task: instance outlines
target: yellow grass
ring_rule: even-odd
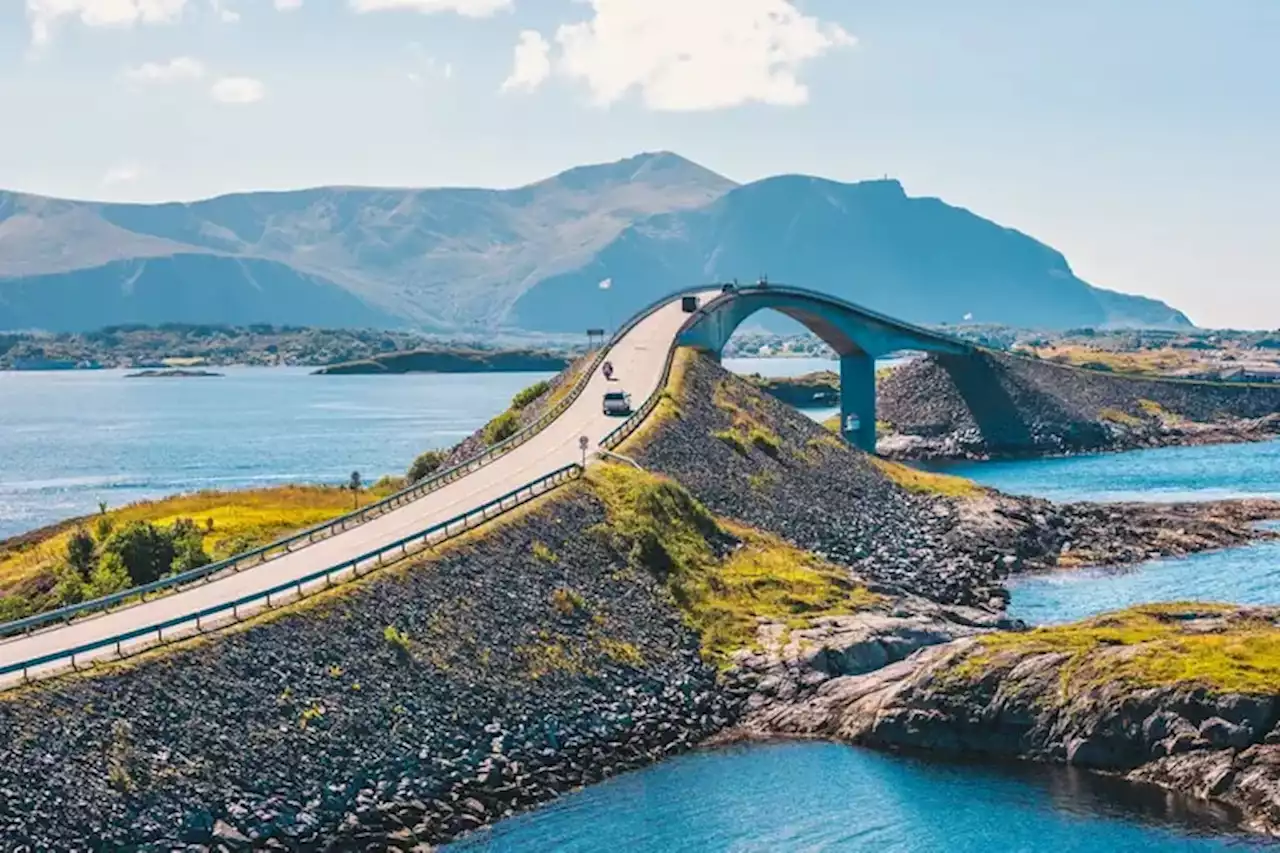
[[[985,492],[984,488],[971,480],[957,476],[923,471],[910,466],[877,457],[868,457],[873,464],[894,483],[911,492],[921,494],[933,494],[961,498],[978,496]]]
[[[1191,603],[1143,605],[1068,625],[1049,627],[1021,633],[999,633],[984,637],[957,669],[958,674],[971,676],[1012,664],[1028,654],[1053,653],[1067,655],[1061,669],[1064,694],[1104,682],[1121,682],[1138,687],[1158,687],[1183,684],[1202,686],[1218,692],[1274,695],[1280,691],[1280,629],[1268,619],[1240,614],[1208,630],[1197,624],[1205,618],[1222,617],[1237,611],[1234,606]]]
[[[204,538],[205,549],[216,559],[269,542],[293,532],[331,519],[354,509],[351,492],[336,487],[288,485],[261,489],[222,492],[206,491],[133,504],[107,512],[106,516],[116,528],[132,521],[146,521],[166,526],[181,518],[190,518],[204,531],[211,518],[214,527]],[[16,547],[11,542],[0,542],[0,595],[11,592],[52,572],[65,556],[67,542],[75,526],[69,525],[37,541]],[[391,493],[386,488],[368,490],[361,495],[361,506]],[[95,515],[84,519],[84,526],[92,532],[99,518]]]

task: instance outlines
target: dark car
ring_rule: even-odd
[[[630,395],[622,391],[611,391],[604,394],[603,402],[603,414],[610,416],[623,416],[630,415],[632,411]]]

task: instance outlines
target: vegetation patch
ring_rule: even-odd
[[[522,390],[515,395],[511,402],[511,409],[516,410],[522,410],[546,394],[552,387],[550,381],[544,380],[536,383]]]
[[[723,380],[717,385],[713,398],[714,405],[731,416],[732,425],[729,429],[715,432],[713,436],[729,444],[744,455],[749,455],[749,448],[754,447],[775,459],[781,454],[782,442],[777,433],[768,426],[763,414],[759,411],[760,401],[755,398],[742,396],[729,380]]]
[[[536,559],[549,564],[554,564],[558,562],[558,557],[551,548],[541,541],[534,541],[531,546],[531,550]]]
[[[876,468],[895,484],[913,493],[939,495],[958,498],[974,497],[985,493],[986,489],[971,480],[957,476],[924,471],[901,463],[870,456],[869,459]]]
[[[1273,616],[1228,605],[1176,603],[1144,605],[1079,622],[1018,633],[1000,633],[984,636],[954,670],[957,675],[975,679],[992,670],[1009,668],[1031,654],[1065,654],[1061,668],[1064,696],[1106,682],[1119,681],[1137,688],[1185,685],[1203,687],[1215,692],[1272,695],[1280,692],[1280,633]]]
[[[1130,414],[1115,408],[1103,408],[1099,413],[1100,420],[1118,424],[1130,427],[1140,426],[1143,422],[1141,418]]]
[[[723,666],[734,651],[754,645],[757,625],[762,621],[781,621],[797,627],[818,616],[846,614],[879,605],[883,600],[852,578],[849,572],[760,531],[715,518],[678,483],[626,466],[608,464],[592,468],[587,477],[596,495],[605,503],[609,521],[602,534],[614,537],[635,568],[650,571],[663,581],[691,628],[699,633],[705,658]]]
[[[228,492],[206,491],[132,504],[113,511],[103,506],[98,515],[0,542],[0,623],[122,590],[168,574],[232,556],[350,512],[354,501],[349,488],[319,486],[282,486],[271,488]],[[383,498],[395,489],[382,483],[365,492],[370,499]]]

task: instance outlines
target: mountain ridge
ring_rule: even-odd
[[[0,327],[79,331],[100,316],[105,321],[278,322],[344,326],[372,323],[447,332],[518,328],[529,331],[578,330],[610,319],[591,290],[605,276],[620,281],[619,312],[639,290],[655,296],[691,282],[770,274],[860,301],[858,294],[822,272],[836,265],[905,289],[902,299],[886,301],[900,313],[938,300],[921,277],[904,273],[930,256],[940,263],[957,249],[953,235],[930,243],[906,239],[930,217],[885,233],[881,220],[909,200],[918,218],[931,200],[910,198],[897,180],[843,184],[814,176],[784,175],[742,185],[671,152],[660,151],[569,170],[514,189],[331,187],[227,194],[201,200],[152,204],[79,201],[0,191]],[[972,266],[1015,274],[1022,256],[1022,279],[1001,285],[1014,291],[1043,286],[1044,270],[1055,269],[1073,285],[1045,301],[1044,310],[1009,314],[1038,321],[1062,313],[1065,325],[1117,323],[1190,325],[1184,316],[1156,301],[1098,290],[1077,279],[1060,253],[1011,229],[1018,239],[1000,249],[1004,258],[969,259]],[[991,288],[998,281],[985,273],[963,283],[969,289]],[[993,228],[1002,229],[974,214],[933,201]],[[851,255],[840,248],[852,239],[860,247]],[[948,228],[973,225],[952,220]],[[192,316],[203,309],[217,316]]]

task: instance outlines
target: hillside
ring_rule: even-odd
[[[533,286],[516,304],[517,325],[549,330],[582,326],[582,312],[589,310],[591,323],[627,315],[679,282],[754,280],[760,276],[824,291],[906,320],[924,324],[988,322],[1032,328],[1127,326],[1190,326],[1187,317],[1158,301],[1100,290],[1077,278],[1062,254],[1025,235],[933,198],[910,198],[896,180],[844,184],[805,176],[782,176],[739,187],[704,208],[656,216],[629,228],[595,257],[593,264]],[[596,283],[607,276],[619,283],[611,292],[595,293]]]
[[[733,186],[732,182],[673,154],[648,154],[605,165],[581,167],[519,189],[388,189],[329,187],[298,191],[237,194],[198,202],[153,205],[77,202],[0,192],[0,329],[82,330],[123,322],[286,323],[342,327],[410,325],[430,329],[496,324],[527,285],[581,265],[629,225],[656,213],[703,205]]]
[[[607,164],[583,166],[517,189],[398,189],[335,187],[231,195],[193,203],[122,204],[70,201],[0,191],[0,330],[80,331],[115,323],[275,323],[471,332],[503,328],[578,333],[588,326],[612,326],[655,297],[693,283],[767,275],[829,292],[916,322],[955,323],[964,319],[1031,327],[1190,325],[1183,315],[1160,302],[1100,290],[1078,279],[1060,253],[1017,232],[935,199],[908,197],[896,180],[843,184],[812,177],[782,176],[742,186],[672,153],[654,153]],[[606,292],[597,287],[608,276],[617,284]]]

